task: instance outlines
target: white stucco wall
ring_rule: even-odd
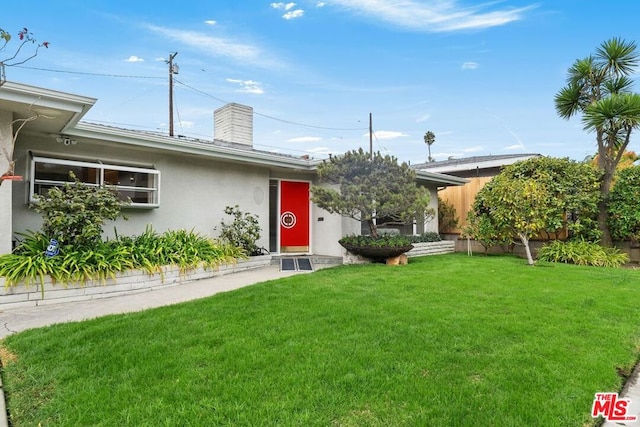
[[[11,181],[5,181],[0,187],[0,254],[11,253],[12,245],[12,191],[15,184]],[[4,153],[4,151],[11,152],[12,136],[12,128],[11,124],[13,116],[8,112],[0,111],[0,153]],[[0,176],[7,170],[9,163],[9,159],[6,159],[4,154],[0,154]]]
[[[257,246],[268,247],[269,189],[269,170],[261,167],[216,162],[192,156],[111,145],[87,144],[81,141],[76,145],[65,146],[52,139],[31,137],[28,141],[29,149],[43,156],[49,155],[57,157],[72,158],[76,157],[90,161],[100,160],[105,163],[153,166],[161,172],[160,193],[160,208],[142,209],[127,208],[124,212],[128,219],[109,223],[105,226],[105,236],[113,236],[114,225],[121,235],[141,234],[149,223],[158,232],[179,229],[192,230],[215,238],[219,234],[215,229],[223,219],[228,222],[232,219],[223,213],[225,206],[238,204],[241,210],[258,215],[263,232]],[[28,185],[26,181],[14,184],[14,208],[13,225],[14,231],[37,230],[41,224],[41,217],[29,209],[26,202]],[[26,149],[27,139],[22,139],[16,147],[17,167],[20,173],[27,175],[26,168],[30,158]]]

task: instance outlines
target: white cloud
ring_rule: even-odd
[[[208,25],[212,25],[212,26],[217,24],[218,23],[214,20],[205,20],[204,23]]]
[[[461,67],[464,70],[474,70],[478,68],[479,66],[479,64],[475,62],[464,62]]]
[[[329,154],[336,155],[341,154],[344,152],[343,151],[332,149],[328,147],[317,147],[310,149],[304,151],[306,152],[318,155],[331,155]]]
[[[322,1],[318,1],[320,2],[317,2],[316,7],[321,8],[319,7],[323,7],[327,4],[326,3]]]
[[[525,146],[521,143],[519,144],[511,145],[504,148],[504,150],[524,150],[525,148]]]
[[[138,57],[134,55],[133,55],[124,61],[129,62],[133,62],[131,63],[140,62],[144,62],[144,59]]]
[[[535,9],[538,5],[533,5],[517,8],[490,9],[501,2],[488,2],[473,6],[466,6],[460,5],[458,0],[445,0],[425,2],[419,2],[415,0],[325,0],[325,3],[338,6],[365,16],[371,16],[388,23],[415,30],[433,32],[444,32],[481,29],[500,26],[523,19],[526,12]]]
[[[271,56],[264,53],[256,46],[235,41],[227,38],[215,37],[200,32],[174,29],[170,28],[151,25],[147,25],[146,28],[169,39],[180,43],[206,55],[214,57],[226,57],[243,64],[250,64],[263,67],[277,67],[280,65]]]
[[[317,142],[322,140],[322,138],[318,137],[304,136],[306,137],[301,137],[291,138],[286,141],[287,142],[297,143],[302,142]]]
[[[297,18],[302,17],[304,13],[304,11],[300,9],[299,9],[292,11],[288,12],[281,16],[286,20],[289,20]]]
[[[431,114],[424,114],[423,116],[419,117],[416,119],[416,123],[420,123],[428,120],[431,116]]]
[[[270,6],[275,9],[280,9],[289,10],[296,6],[296,3],[292,2],[288,3],[278,2],[273,2],[275,3],[271,3]]]
[[[374,135],[378,140],[389,139],[394,139],[402,137],[406,137],[410,135],[407,134],[402,132],[394,131],[376,131],[375,130]],[[369,136],[368,132],[365,136]]]
[[[239,85],[241,88],[236,91],[243,93],[259,94],[263,94],[264,90],[261,83],[251,80],[247,80],[233,79],[227,78],[226,81],[232,83]]]

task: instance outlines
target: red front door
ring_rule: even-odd
[[[280,190],[280,252],[309,252],[309,183],[305,182],[281,181]]]

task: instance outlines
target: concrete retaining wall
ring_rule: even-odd
[[[444,241],[435,242],[415,243],[413,244],[414,248],[407,253],[407,257],[413,257],[429,255],[435,255],[451,253],[455,253],[455,242],[443,240]]]
[[[39,281],[30,285],[21,284],[7,288],[4,278],[0,278],[0,310],[4,309],[51,304],[73,301],[96,299],[117,296],[170,286],[186,282],[228,274],[269,265],[271,264],[271,255],[266,255],[239,261],[237,264],[223,265],[216,269],[207,269],[201,268],[181,274],[178,267],[168,266],[163,268],[163,274],[157,273],[150,276],[145,270],[133,270],[117,274],[115,280],[109,278],[103,282],[99,281],[92,281],[81,284],[53,284],[50,277],[45,278],[44,286],[40,285]]]

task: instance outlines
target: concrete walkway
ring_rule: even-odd
[[[24,308],[6,309],[0,311],[0,339],[11,334],[34,328],[60,323],[85,320],[111,314],[134,312],[156,307],[174,304],[205,297],[221,292],[225,292],[261,282],[289,276],[296,274],[305,274],[305,272],[287,271],[279,272],[279,266],[275,265],[262,267],[221,276],[168,286],[158,289],[145,290],[121,296],[80,301],[51,304]]]

